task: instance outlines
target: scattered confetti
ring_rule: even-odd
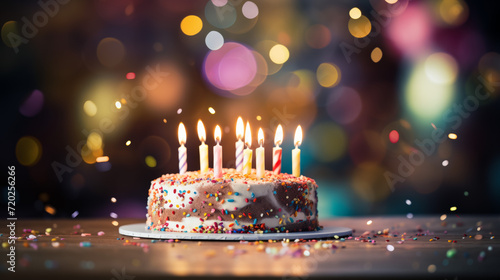
[[[457,209],[457,207],[455,206],[451,207],[450,206],[450,211],[456,211]]]
[[[80,242],[80,247],[91,247],[91,243],[89,242]]]
[[[118,216],[115,212],[111,212],[110,215],[110,217],[114,219],[118,218]]]
[[[367,223],[367,225],[371,225],[372,224],[372,220],[368,220]]]
[[[446,253],[447,258],[451,258],[455,257],[456,253],[457,255],[457,250],[453,248],[454,249],[449,249]]]
[[[407,216],[408,219],[412,219],[413,218],[413,214],[412,213],[408,213]]]
[[[444,214],[440,216],[440,220],[443,221],[448,217],[446,216],[448,215]]]
[[[56,211],[55,208],[51,207],[53,206],[48,205],[46,206],[45,207],[45,211],[50,214],[53,215],[55,215]]]
[[[96,234],[99,236],[101,236],[105,234],[105,232],[104,231],[100,231]]]
[[[112,221],[112,225],[114,226],[118,226],[120,224],[116,221]]]
[[[393,249],[395,249],[393,245],[388,245],[387,244],[386,249],[391,252],[395,250]]]

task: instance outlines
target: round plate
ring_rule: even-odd
[[[119,233],[123,235],[146,238],[159,239],[171,239],[194,240],[206,240],[229,241],[238,241],[243,240],[247,241],[264,240],[299,239],[312,239],[327,238],[336,236],[340,237],[344,236],[348,236],[352,234],[352,229],[344,227],[326,227],[318,231],[300,232],[278,233],[247,234],[235,233],[228,234],[202,233],[165,232],[159,231],[153,231],[147,230],[144,223],[139,223],[135,224],[125,225],[119,227]]]

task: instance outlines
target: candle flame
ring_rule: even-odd
[[[243,121],[241,117],[238,117],[237,121],[236,130],[236,135],[239,141],[240,140],[243,138],[244,130],[244,125]]]
[[[200,140],[200,141],[204,143],[206,139],[206,131],[202,121],[200,120],[199,119],[197,126],[198,135]]]
[[[252,142],[252,138],[251,133],[249,122],[247,122],[245,132],[245,143],[248,149],[249,148],[250,148]]]
[[[302,129],[300,125],[299,125],[296,130],[295,134],[294,141],[296,147],[300,146],[302,141]]]
[[[276,130],[274,141],[277,147],[282,144],[283,138],[283,129],[281,125],[282,124],[279,124]]]
[[[221,140],[221,129],[219,125],[217,125],[215,129],[214,137],[216,142],[217,142],[218,145]]]
[[[182,122],[179,124],[178,131],[178,136],[179,142],[182,146],[183,145],[186,143],[186,130],[184,124]]]
[[[258,133],[258,142],[261,147],[262,147],[262,146],[264,142],[264,134],[262,128],[259,128]]]

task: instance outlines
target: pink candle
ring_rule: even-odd
[[[186,132],[184,124],[182,122],[179,124],[178,131],[178,136],[179,142],[181,146],[178,148],[179,168],[179,174],[184,174],[187,170],[187,149],[184,145],[186,142]]]
[[[281,172],[282,153],[282,149],[278,146],[282,144],[283,138],[283,130],[281,125],[278,125],[275,136],[275,143],[276,147],[273,148],[273,173],[276,174],[280,174]]]
[[[214,178],[221,178],[222,176],[222,146],[220,145],[221,137],[221,130],[218,124],[215,129],[214,137],[217,144],[214,147]]]

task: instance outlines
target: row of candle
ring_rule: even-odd
[[[245,130],[243,129],[244,125],[241,117],[237,119],[236,132],[237,141],[235,146],[236,148],[236,170],[246,175],[251,174],[253,152],[251,148],[252,139],[250,127],[249,123],[247,122]],[[205,143],[206,137],[206,133],[205,128],[201,120],[199,120],[197,126],[198,135],[201,142],[199,147],[200,161],[200,170],[203,174],[208,171],[208,147]],[[213,147],[214,159],[214,178],[222,178],[222,146],[220,145],[222,134],[219,124],[215,129],[214,137],[217,144]],[[178,150],[179,166],[179,173],[184,174],[187,170],[187,149],[184,145],[187,137],[184,124],[181,122],[178,129],[178,137],[180,146]],[[283,138],[283,129],[281,125],[278,125],[275,135],[274,141],[276,146],[273,149],[273,172],[280,175],[281,171],[282,148],[278,147],[282,144]],[[256,175],[259,179],[265,175],[265,151],[263,146],[264,140],[264,134],[262,128],[258,129],[258,142],[260,147],[256,148]],[[302,130],[300,124],[296,130],[294,139],[295,149],[292,150],[292,174],[298,178],[300,175],[300,151],[299,147],[302,141]],[[244,142],[242,140],[244,135]]]

